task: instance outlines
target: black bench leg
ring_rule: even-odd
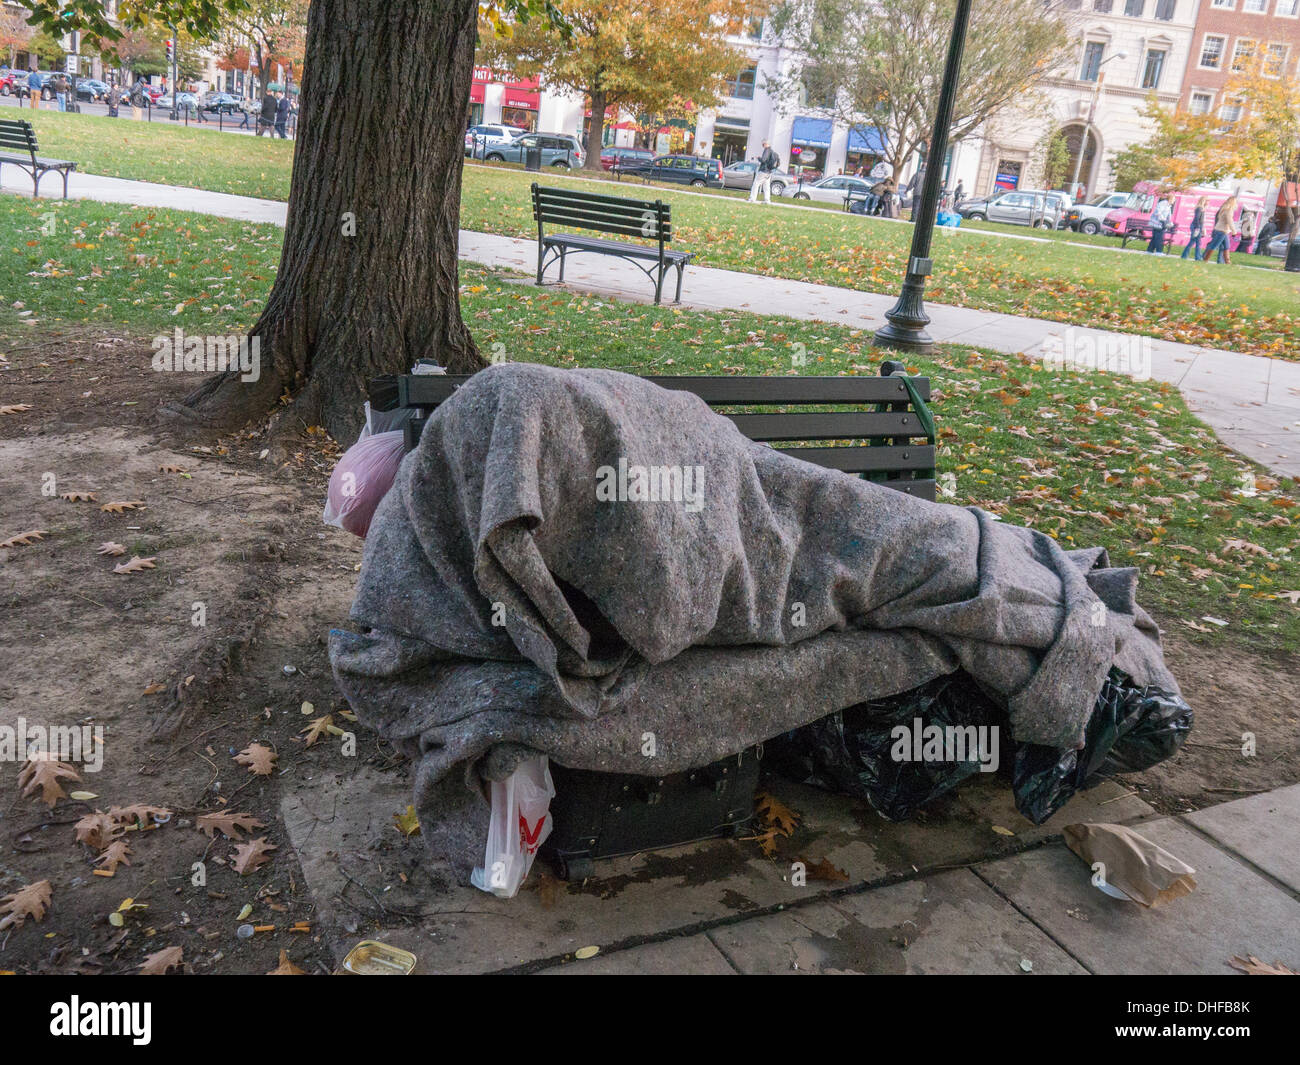
[[[560,267],[558,277],[558,282],[563,284],[564,278],[564,274],[566,259],[566,249],[561,246],[560,255]]]
[[[536,283],[539,287],[543,282],[545,248],[539,241],[538,263]]]
[[[655,294],[654,303],[658,306],[661,302],[661,295],[663,283],[668,266],[666,264],[660,266],[656,273]]]
[[[681,292],[685,262],[677,264],[677,281],[675,302],[680,304],[681,300]]]
[[[63,183],[63,198],[65,201],[68,197],[68,180],[70,172],[69,170],[62,171]]]

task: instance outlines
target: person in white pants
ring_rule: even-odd
[[[762,153],[760,157],[749,197],[749,202],[754,203],[758,201],[758,197],[761,189],[764,202],[770,205],[771,201],[770,188],[773,172],[777,170],[780,164],[779,158],[771,148],[768,141],[764,139]]]

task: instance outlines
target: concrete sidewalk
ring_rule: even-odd
[[[1212,427],[1223,443],[1281,475],[1300,476],[1300,363],[1142,337],[1138,353],[1154,378],[1177,386],[1192,410]],[[687,267],[681,306],[697,309],[774,315],[873,330],[883,325],[896,297],[705,267]],[[1090,349],[1126,350],[1134,341],[1132,336],[1014,315],[929,303],[930,334],[944,344],[968,344],[1010,353]],[[150,183],[74,173],[68,186],[71,197],[192,211],[248,221],[284,225],[287,206],[281,202]],[[578,257],[567,265],[565,288],[625,300],[648,302],[653,297],[646,276],[632,263],[605,257]],[[532,273],[536,270],[536,241],[462,230],[459,256],[482,265]],[[22,173],[9,168],[0,175],[0,190],[30,194],[30,180],[24,189]]]

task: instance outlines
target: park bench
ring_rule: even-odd
[[[772,445],[800,459],[878,482],[884,486],[931,501],[935,500],[935,460],[936,428],[928,407],[930,379],[908,376],[900,363],[885,361],[879,377],[772,377],[650,376],[645,378],[665,388],[692,392],[728,418],[750,439]],[[417,374],[374,378],[369,386],[372,409],[416,408],[416,414],[405,424],[407,450],[416,445],[428,414],[469,378],[465,375]],[[858,408],[831,412],[803,409],[829,406]],[[751,412],[742,408],[782,408],[774,412]]]
[[[1130,218],[1125,221],[1125,229],[1121,238],[1122,248],[1126,249],[1129,241],[1134,240],[1145,242],[1150,240],[1151,234],[1151,228],[1148,220]],[[1168,254],[1173,250],[1178,231],[1176,226],[1171,226],[1165,233],[1164,253]]]
[[[0,119],[0,170],[6,162],[17,166],[30,174],[34,183],[34,198],[39,197],[39,183],[42,176],[49,171],[62,173],[65,200],[67,198],[68,173],[76,169],[76,162],[38,157],[38,145],[34,129],[28,121]]]
[[[535,183],[532,187],[533,211],[538,229],[538,257],[537,284],[542,285],[545,269],[558,260],[559,264],[558,280],[563,282],[566,255],[576,252],[587,252],[618,257],[631,261],[649,277],[655,286],[655,303],[660,304],[664,278],[669,268],[677,268],[676,302],[680,302],[684,267],[694,258],[693,254],[667,248],[672,239],[671,207],[661,201],[646,201],[554,188],[544,188]],[[607,234],[644,238],[655,244],[639,244],[571,233],[545,233],[546,225],[585,229]]]

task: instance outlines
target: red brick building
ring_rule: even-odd
[[[1288,78],[1300,78],[1300,0],[1199,0],[1196,28],[1182,86],[1180,105],[1195,114],[1221,114],[1226,121],[1233,121],[1240,113],[1238,104],[1224,98],[1223,90],[1236,71],[1250,67],[1261,58]]]

